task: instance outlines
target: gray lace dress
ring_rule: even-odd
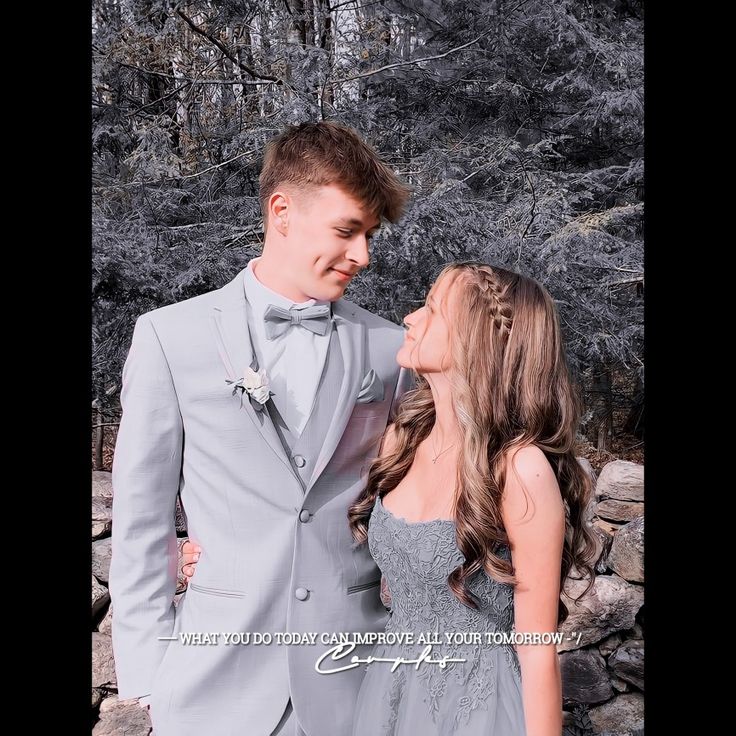
[[[453,520],[437,520],[412,523],[393,515],[378,497],[369,521],[368,545],[388,584],[391,600],[386,633],[414,632],[416,641],[421,633],[436,633],[440,641],[445,642],[445,633],[480,632],[481,644],[446,643],[432,644],[431,659],[438,660],[444,657],[466,660],[462,662],[447,662],[445,668],[423,660],[419,665],[400,663],[392,673],[393,662],[371,662],[365,665],[366,673],[359,693],[352,736],[481,736],[525,736],[520,670],[516,652],[512,645],[494,642],[484,632],[513,631],[513,588],[492,579],[483,572],[472,577],[469,587],[479,604],[479,609],[472,609],[459,602],[447,584],[448,574],[465,560],[457,546]],[[417,659],[427,647],[425,643],[379,643],[371,650],[372,657]],[[508,559],[509,550],[505,546],[500,554]]]

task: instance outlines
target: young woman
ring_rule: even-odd
[[[573,450],[581,407],[567,370],[557,314],[551,297],[539,283],[517,273],[475,262],[447,265],[433,286],[423,307],[406,317],[407,333],[397,357],[399,364],[416,372],[418,387],[405,396],[394,423],[386,430],[380,454],[369,471],[366,487],[349,511],[349,522],[356,543],[367,543],[386,583],[385,599],[391,610],[386,632],[414,636],[413,642],[375,645],[360,691],[352,736],[448,736],[560,736],[563,704],[556,644],[544,642],[543,635],[555,633],[568,612],[560,597],[563,582],[572,568],[594,580],[589,560],[595,547],[582,519],[591,485]],[[193,562],[193,547],[185,547],[185,563]],[[514,631],[516,640],[503,638]]]
[[[590,491],[588,479],[573,452],[580,406],[569,379],[556,311],[551,297],[537,281],[500,268],[470,263],[448,265],[439,276],[421,309],[406,317],[407,333],[396,360],[418,374],[418,388],[405,396],[394,424],[387,430],[379,459],[372,465],[364,491],[349,511],[349,521],[356,541],[366,541],[387,583],[391,609],[387,632],[440,632],[440,644],[432,645],[432,659],[460,659],[443,667],[424,661],[416,667],[375,662],[368,664],[354,719],[354,736],[428,734],[560,736],[562,701],[556,644],[504,644],[503,633],[534,634],[554,633],[568,612],[560,599],[561,585],[573,565],[591,576],[592,539],[583,525],[583,513]],[[421,657],[425,644],[377,645],[372,656],[387,659]],[[481,635],[456,644],[444,636],[462,632]]]

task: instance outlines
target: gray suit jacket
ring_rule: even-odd
[[[383,630],[387,613],[379,598],[380,573],[365,545],[355,548],[348,530],[345,511],[358,494],[389,418],[411,378],[394,361],[404,335],[401,328],[342,299],[332,305],[344,368],[336,409],[308,483],[299,480],[268,413],[233,395],[225,379],[237,380],[254,358],[247,328],[242,272],[223,288],[139,316],[123,372],[122,415],[113,464],[113,519],[110,588],[114,611],[112,632],[119,696],[123,699],[151,694],[151,710],[156,736],[245,736],[267,736],[275,728],[290,696],[301,725],[309,736],[349,734],[363,667],[328,676],[315,672],[315,661],[329,646],[225,645],[221,636],[217,644],[189,645],[166,639],[182,632],[358,632]],[[174,516],[177,493],[181,496],[190,534],[204,549],[193,580],[176,608],[173,604],[176,583],[177,551]],[[356,404],[363,377],[373,368],[386,388],[382,400]],[[364,658],[370,647],[358,648],[354,653]]]

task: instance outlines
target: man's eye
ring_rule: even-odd
[[[351,230],[343,229],[338,229],[338,231],[341,237],[349,237],[353,234]]]

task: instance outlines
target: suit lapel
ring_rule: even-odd
[[[234,381],[242,377],[244,370],[247,366],[257,370],[257,360],[252,347],[248,324],[242,270],[235,279],[223,288],[223,298],[220,304],[214,308],[211,316],[214,338],[228,378]],[[246,395],[242,402],[243,409],[248,415],[263,438],[293,475],[293,469],[267,411],[256,411]]]
[[[331,459],[343,434],[357,398],[361,383],[365,349],[365,326],[341,300],[333,303],[333,313],[344,365],[343,378],[332,423],[331,422],[307,488],[307,493],[318,479]]]

